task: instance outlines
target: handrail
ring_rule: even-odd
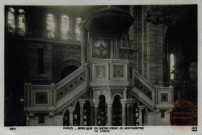
[[[134,73],[135,77],[148,87],[150,90],[154,91],[154,89],[155,87],[151,84],[141,75],[135,70],[134,69]]]
[[[72,73],[60,81],[55,85],[55,88],[58,89],[63,86],[67,83],[69,82],[77,76],[82,72],[85,70],[86,70],[87,64],[86,62],[85,64],[84,64]]]
[[[138,88],[134,87],[132,90],[135,94],[136,95],[137,95],[139,100],[145,105],[152,110],[153,110],[154,106],[154,104],[153,100],[149,98],[149,97],[145,95],[140,91],[139,92]]]

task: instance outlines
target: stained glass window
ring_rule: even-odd
[[[61,17],[61,38],[65,40],[69,39],[71,37],[69,36],[70,30],[70,22],[68,21],[70,21],[68,16],[64,15]]]
[[[19,35],[23,35],[24,37],[26,29],[25,22],[25,11],[22,9],[19,10],[18,23],[18,33]]]
[[[54,15],[52,14],[48,14],[47,17],[47,21],[46,19],[47,23],[47,29],[46,27],[47,33],[47,38],[54,38],[55,25],[54,22]]]
[[[76,21],[76,30],[75,28],[76,36],[76,40],[80,41],[80,34],[81,36],[80,28],[79,28],[82,20],[80,19],[82,18],[77,18]]]
[[[8,17],[7,21],[8,29],[9,32],[14,32],[15,28],[15,18],[14,14],[15,10],[13,8],[9,8],[8,13]]]

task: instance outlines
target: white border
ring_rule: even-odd
[[[4,127],[4,5],[149,5],[182,4],[198,4],[198,117],[198,131],[196,132],[189,131],[183,132],[177,131],[172,128],[168,126],[148,126],[143,129],[145,130],[126,130],[122,131],[120,130],[110,131],[110,133],[107,132],[106,134],[117,134],[144,135],[142,134],[150,135],[157,134],[161,135],[165,134],[172,135],[176,134],[183,135],[189,135],[193,134],[197,135],[202,134],[202,129],[201,125],[202,119],[200,116],[202,116],[201,102],[202,100],[201,95],[202,95],[201,91],[201,87],[202,83],[201,84],[202,73],[200,70],[202,67],[201,61],[202,55],[202,44],[201,46],[202,40],[202,25],[202,0],[96,0],[87,0],[89,1],[83,0],[0,0],[0,19],[1,17],[0,26],[0,109],[0,135],[46,135],[44,134],[53,135],[59,135],[82,134],[80,135],[89,134],[105,134],[102,132],[96,133],[92,131],[83,130],[79,131],[63,130],[63,127],[55,127],[57,126],[49,127],[39,127],[41,126],[35,127],[16,127],[16,130],[10,131],[8,127]]]

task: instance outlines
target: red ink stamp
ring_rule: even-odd
[[[166,113],[168,122],[171,127],[179,131],[185,131],[190,130],[195,126],[197,125],[197,109],[195,105],[194,104],[187,100],[178,100],[172,105],[174,106],[170,106]]]

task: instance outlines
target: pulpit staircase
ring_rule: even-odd
[[[69,103],[77,97],[81,95],[86,92],[89,78],[89,74],[87,64],[84,64],[72,73],[63,79],[55,85],[55,90],[57,94],[57,97],[56,110],[58,110],[58,111],[68,105],[68,103]]]
[[[78,97],[85,93],[87,90],[89,83],[90,78],[89,73],[90,70],[87,63],[85,64],[84,64],[72,73],[60,81],[56,84],[46,85],[37,85],[29,83],[25,83],[25,90],[27,97],[25,97],[25,111],[31,111],[35,112],[40,111],[54,111],[59,112],[59,111],[64,109],[73,101]],[[172,101],[172,87],[162,87],[154,86],[151,84],[145,79],[135,70],[133,70],[133,81],[132,85],[131,94],[135,96],[135,98],[142,102],[144,106],[145,106],[151,110],[155,109],[157,105],[161,104],[160,97],[162,92],[160,91],[163,91],[163,93],[168,93],[169,97],[171,97],[171,99],[167,99],[168,101],[162,104],[168,103],[169,105]],[[48,97],[47,103],[43,104],[39,103],[39,105],[36,101],[36,96],[33,96],[33,94],[36,95],[36,93],[40,91],[41,92],[47,92]]]

